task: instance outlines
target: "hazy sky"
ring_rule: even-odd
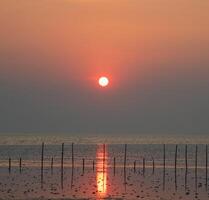
[[[102,133],[125,133],[200,134],[209,134],[209,0],[203,0],[54,0],[0,0],[0,132],[3,134],[7,132],[31,132]],[[110,79],[110,86],[104,89],[99,87],[97,83],[98,76],[107,75]]]

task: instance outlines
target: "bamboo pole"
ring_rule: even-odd
[[[188,170],[188,156],[187,149],[187,145],[185,145],[185,171],[187,174]]]
[[[51,161],[51,174],[53,174],[53,163],[54,161],[52,156]]]
[[[84,175],[85,169],[85,159],[83,157],[82,162],[82,167],[83,165],[82,170],[84,171],[82,171]]]
[[[163,190],[165,190],[165,147],[166,147],[164,143],[163,148]]]
[[[105,153],[106,149],[105,148],[105,144],[103,144],[103,174],[105,170],[105,158],[106,160],[105,155],[106,157]]]
[[[73,187],[74,173],[74,143],[72,143],[71,148],[71,153],[72,165],[71,178],[71,189]]]
[[[134,174],[136,171],[136,159],[134,162]]]
[[[152,164],[153,164],[152,172],[154,175],[155,167],[155,162],[153,156],[152,158],[152,162],[153,160]]]
[[[196,193],[197,191],[197,166],[198,160],[197,162],[198,156],[198,147],[196,144],[195,153],[195,183]]]
[[[10,174],[11,172],[11,158],[9,156],[9,167],[8,168]]]
[[[177,167],[177,157],[178,145],[176,145],[175,152],[175,175],[176,177]]]
[[[165,143],[163,146],[163,153],[164,151],[163,156],[163,167],[165,172]]]
[[[208,145],[206,145],[206,150],[205,148],[206,152],[206,178],[205,176],[206,180],[206,187],[207,189],[208,181]]]
[[[20,156],[19,163],[19,171],[21,175],[22,172],[22,158]]]
[[[145,173],[145,158],[143,158],[143,176]]]
[[[44,142],[42,142],[41,156],[41,187],[43,187],[43,169],[44,155]]]
[[[175,188],[177,191],[177,155],[178,149],[178,145],[176,145],[175,152]]]
[[[125,144],[125,148],[124,157],[124,184],[126,184],[126,166],[127,152],[127,144]]]
[[[187,181],[188,167],[188,152],[187,143],[185,146],[185,192],[187,189]]]
[[[64,143],[62,143],[62,147],[61,158],[61,186],[63,190],[63,182],[64,168]]]
[[[114,156],[114,160],[113,164],[114,166],[113,167],[114,175],[115,177],[116,167],[116,158]]]
[[[124,172],[126,169],[126,165],[127,151],[127,144],[125,144],[125,148],[124,157]]]
[[[72,168],[74,168],[74,143],[73,142],[71,147],[72,149],[72,153],[71,151],[72,155]]]

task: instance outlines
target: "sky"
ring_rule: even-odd
[[[113,0],[0,0],[0,134],[15,133],[13,134],[28,133],[103,134],[209,134],[209,128],[209,0],[203,0]],[[110,80],[109,86],[105,88],[100,87],[97,80],[101,76],[107,76]]]

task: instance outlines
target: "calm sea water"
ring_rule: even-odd
[[[8,159],[11,158],[14,166],[18,165],[18,161],[21,156],[22,161],[25,166],[39,166],[41,158],[41,145],[0,145],[0,165],[6,166],[8,163]],[[147,167],[151,166],[154,158],[156,167],[162,167],[163,163],[163,144],[128,144],[127,149],[127,166],[132,167],[135,160],[139,166],[142,165],[143,158],[145,158]],[[86,166],[91,168],[93,160],[95,161],[100,158],[98,158],[98,149],[102,145],[90,144],[74,144],[74,152],[75,164],[79,166],[82,164],[82,160],[85,159]],[[113,159],[115,158],[117,162],[117,167],[122,167],[124,162],[124,144],[105,144],[105,156],[107,161],[107,165],[110,166],[113,164]],[[61,145],[46,144],[44,150],[44,158],[45,166],[49,166],[53,156],[55,166],[59,166],[61,158]],[[174,167],[175,152],[176,144],[166,144],[166,163],[167,167]],[[206,145],[202,144],[197,145],[198,149],[198,167],[205,167]],[[187,145],[188,157],[188,167],[194,167],[195,163],[195,155],[196,145],[191,144]],[[72,149],[71,144],[64,144],[64,163],[66,167],[71,165]],[[182,145],[178,145],[178,155],[177,153],[178,166],[183,168],[185,164],[185,145],[181,144]]]

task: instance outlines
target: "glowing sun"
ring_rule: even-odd
[[[105,87],[108,86],[109,82],[109,79],[108,78],[103,76],[104,77],[100,77],[98,81],[98,82],[101,87]]]

